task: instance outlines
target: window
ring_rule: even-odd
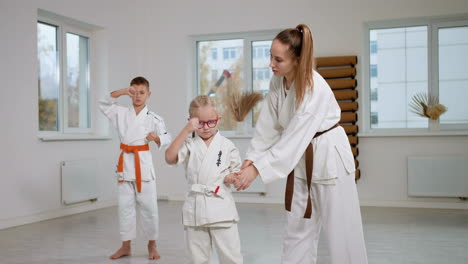
[[[365,126],[368,132],[375,131],[432,131],[438,128],[442,130],[468,129],[468,108],[463,105],[463,100],[458,99],[468,97],[468,73],[464,64],[468,59],[468,21],[448,18],[444,18],[442,23],[440,20],[413,21],[405,24],[395,24],[395,22],[381,22],[368,24],[366,69],[367,75],[367,98],[365,102],[365,110],[368,116]],[[449,109],[436,122],[412,113],[409,105],[414,95],[421,92],[440,97],[438,101]]]
[[[372,41],[374,40],[370,41],[370,53],[373,54],[377,53],[377,41]]]
[[[458,25],[454,26],[442,25],[437,28],[438,42],[437,48],[438,54],[438,83],[436,83],[438,88],[439,100],[442,103],[448,108],[448,111],[440,117],[440,121],[441,125],[451,125],[468,124],[468,108],[461,98],[468,98],[468,73],[466,64],[468,61],[468,21],[464,26]]]
[[[63,22],[44,17],[39,19],[37,23],[37,47],[38,63],[39,129],[40,132],[54,133],[89,133],[91,130],[90,97],[90,37],[91,33],[75,26],[69,25]]]
[[[376,112],[371,112],[371,124],[377,124],[378,122],[378,113]]]
[[[255,60],[255,58],[260,58],[265,57],[269,58],[270,54],[270,46],[266,45],[261,45],[253,47],[252,52],[252,56]]]
[[[236,51],[236,49],[238,49],[242,47],[240,46],[236,47],[223,48],[223,58],[224,60],[235,59],[237,58]]]
[[[195,95],[206,94],[214,98],[223,117],[220,121],[219,127],[226,136],[247,136],[251,134],[261,107],[261,102],[254,108],[251,114],[247,116],[244,122],[238,124],[233,118],[227,106],[227,101],[232,94],[245,91],[254,91],[262,93],[265,96],[268,92],[271,75],[269,52],[271,41],[277,33],[277,31],[271,31],[265,32],[252,32],[229,34],[221,34],[197,36],[193,37],[196,54],[196,66]],[[209,56],[208,52],[214,49],[222,50],[222,58],[216,61],[207,59]],[[217,73],[217,77],[212,79],[214,73]]]
[[[218,49],[214,48],[212,50],[211,48],[212,58],[213,60],[217,60],[217,50]]]
[[[219,77],[218,74],[218,70],[212,70],[212,74],[211,79],[213,81],[217,81]]]
[[[377,76],[377,65],[375,64],[371,64],[370,67],[370,74],[372,78],[376,78]]]
[[[265,80],[269,81],[271,77],[271,69],[269,68],[254,68],[253,71],[253,81],[260,81]]]
[[[264,70],[262,69],[254,69],[254,73],[253,78],[254,82],[256,80],[264,80]]]

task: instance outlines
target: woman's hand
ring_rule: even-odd
[[[245,160],[242,165],[241,170],[248,167],[249,166],[253,164],[253,161],[249,160]]]
[[[247,189],[255,179],[259,173],[257,169],[253,165],[249,165],[249,166],[241,170],[237,177],[236,181],[235,181],[234,185],[238,191]]]

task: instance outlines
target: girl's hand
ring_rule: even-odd
[[[190,133],[195,131],[198,129],[199,119],[197,117],[193,117],[187,120],[190,121],[186,124],[185,128],[189,134]]]
[[[230,173],[232,174],[230,174],[226,176],[225,175],[224,182],[226,185],[235,184],[236,180],[236,174]]]

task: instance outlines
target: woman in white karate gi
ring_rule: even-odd
[[[217,125],[220,118],[213,100],[208,96],[203,95],[195,98],[190,105],[189,113],[190,117],[189,121],[166,151],[166,160],[168,164],[183,164],[186,169],[186,177],[189,187],[186,195],[182,214],[187,246],[192,264],[209,264],[212,247],[216,249],[221,264],[240,264],[244,262],[241,252],[239,235],[237,225],[239,218],[233,197],[232,198],[230,187],[225,184],[233,183],[234,173],[240,171],[241,163],[239,151],[230,140],[222,136],[217,129]],[[195,131],[194,137],[187,137]]]
[[[274,39],[271,46],[271,66],[274,76],[270,83],[269,93],[264,102],[245,161],[235,183],[237,190],[245,190],[258,175],[267,183],[287,177],[285,200],[287,221],[283,244],[282,264],[315,264],[317,260],[317,248],[320,231],[323,229],[326,235],[332,264],[367,264],[367,258],[362,228],[362,224],[358,197],[354,179],[355,171],[354,158],[344,129],[338,125],[341,111],[330,88],[326,82],[314,69],[312,33],[306,25],[301,24],[295,28],[283,30]]]

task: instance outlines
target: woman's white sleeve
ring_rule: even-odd
[[[241,168],[241,160],[239,150],[234,146],[233,146],[230,153],[230,172],[239,172]]]
[[[278,140],[280,136],[278,120],[278,108],[277,110],[278,95],[277,86],[276,88],[273,79],[270,83],[270,87],[269,92],[264,101],[258,118],[256,123],[254,135],[251,141],[248,149],[246,155],[246,160],[250,160],[254,162]]]
[[[278,141],[270,148],[261,154],[261,157],[254,161],[254,165],[257,169],[262,179],[265,183],[269,183],[275,180],[286,177],[296,166],[312,139],[320,127],[327,113],[329,104],[333,95],[330,91],[325,91],[325,87],[314,87],[313,94],[305,96],[303,102],[292,118],[289,124],[282,133]]]

